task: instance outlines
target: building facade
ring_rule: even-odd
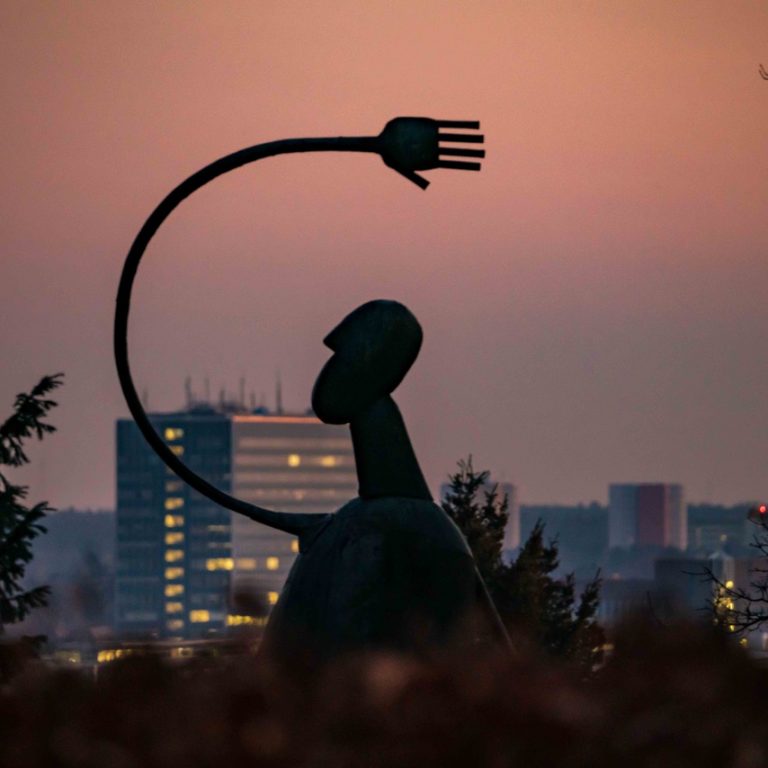
[[[348,428],[325,424],[313,416],[240,414],[231,416],[232,436],[232,478],[233,496],[256,505],[284,512],[301,513],[332,512],[357,495],[357,480],[354,456]],[[293,536],[258,524],[241,515],[232,515],[233,590],[236,596],[259,601],[269,606],[275,603],[298,553],[298,540]]]
[[[174,475],[151,450],[132,420],[118,420],[117,427],[116,582],[115,591],[115,624],[118,631],[126,635],[196,637],[225,626],[232,560],[230,514],[193,490]],[[188,412],[151,415],[151,419],[157,431],[190,468],[224,491],[231,488],[231,432],[229,419],[210,408],[198,408]]]
[[[687,549],[687,518],[683,487],[678,484],[654,483],[635,484],[610,484],[609,489],[609,548],[656,547],[671,547],[682,550]]]
[[[276,601],[298,552],[297,539],[216,506],[177,478],[150,449],[132,419],[117,422],[117,485],[115,627],[123,635],[194,638],[220,631],[230,624],[248,622],[253,614],[265,614]],[[352,441],[347,428],[325,425],[313,416],[225,413],[208,406],[196,406],[184,412],[150,415],[156,430],[191,469],[222,490],[257,505],[286,512],[331,512],[358,494]]]

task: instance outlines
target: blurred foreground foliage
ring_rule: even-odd
[[[15,677],[0,690],[0,764],[5,768],[79,767],[141,768],[332,767],[398,768],[404,766],[495,768],[502,766],[587,768],[651,766],[759,768],[768,764],[768,734],[763,705],[768,672],[717,632],[684,626],[663,629],[634,626],[617,634],[615,651],[597,675],[587,681],[570,666],[532,649],[506,659],[464,652],[428,659],[384,654],[351,658],[321,670],[276,668],[259,657],[242,656],[172,665],[153,657],[131,658],[101,667],[97,678],[83,670],[46,668],[39,660],[22,664]]]

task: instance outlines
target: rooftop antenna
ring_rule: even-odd
[[[250,393],[250,407],[251,411],[255,411],[256,409],[256,401],[255,392],[252,390]]]
[[[279,415],[283,415],[282,390],[281,377],[279,369],[276,375],[276,391],[275,395],[276,405],[276,413]]]
[[[188,411],[191,408],[194,400],[192,391],[191,376],[187,375],[185,378],[185,389],[186,407]]]
[[[243,409],[245,409],[245,377],[241,375],[239,382],[239,406]]]
[[[210,381],[207,375],[204,380],[204,386],[205,402],[210,405],[211,400],[210,385]]]

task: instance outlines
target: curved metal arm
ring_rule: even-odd
[[[437,133],[440,127],[478,128],[480,124],[435,121],[425,118],[397,118],[389,122],[380,136],[288,139],[260,144],[228,155],[206,166],[182,182],[166,196],[150,215],[136,237],[126,258],[118,288],[114,326],[114,351],[119,380],[130,411],[145,439],[167,466],[197,491],[219,505],[276,529],[297,535],[322,516],[275,512],[244,502],[218,489],[187,467],[170,449],[154,429],[137,395],[128,363],[127,336],[131,292],[140,261],[150,241],[164,221],[183,200],[209,182],[227,172],[260,159],[281,154],[316,151],[370,152],[380,154],[385,163],[425,189],[428,183],[412,171],[440,167],[450,167],[479,171],[479,163],[449,163],[439,159],[440,154],[454,154],[457,150],[442,150],[438,144],[443,135]],[[471,134],[465,139],[451,133],[447,141],[482,141],[482,137]],[[474,150],[472,157],[482,156],[482,150]]]

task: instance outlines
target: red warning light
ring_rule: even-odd
[[[758,512],[762,515],[766,514],[767,511],[768,513],[768,507],[764,504],[758,506]]]

